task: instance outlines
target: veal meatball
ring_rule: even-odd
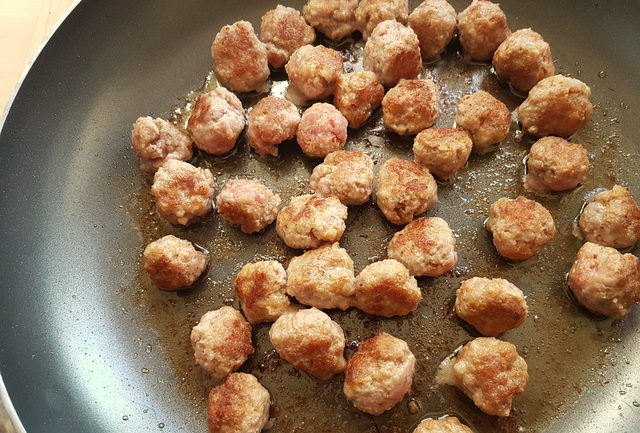
[[[151,192],[155,198],[157,212],[164,218],[172,224],[187,225],[208,214],[212,211],[212,205],[214,189],[214,177],[209,169],[198,168],[186,162],[170,159],[165,162],[158,170],[154,176]]]
[[[315,308],[311,308],[292,313],[288,313],[281,316],[275,321],[269,332],[269,336],[271,343],[281,358],[291,363],[295,368],[303,371],[317,379],[326,380],[344,371],[346,364],[344,356],[345,340],[344,333],[340,325],[332,320],[327,314]]]
[[[261,182],[251,179],[230,179],[217,196],[216,201],[217,210],[222,217],[229,223],[233,225],[238,225],[244,233],[255,233],[265,228],[275,220],[278,212],[278,207],[281,201],[279,196],[275,194]]]
[[[360,205],[368,201],[372,192],[374,176],[372,159],[367,155],[358,151],[348,151],[340,150],[327,155],[323,163],[316,166],[311,174],[310,185],[315,192],[324,196],[335,196],[345,205]]]
[[[296,106],[288,100],[274,96],[269,96],[260,100],[252,109],[248,115],[248,120],[247,137],[249,145],[260,155],[265,155],[278,156],[279,151],[278,145],[284,141],[295,138],[301,116]]]
[[[511,329],[517,328],[523,323],[527,316],[528,309],[523,292],[507,280],[498,278],[494,279],[475,277],[463,282],[456,293],[455,310],[459,317],[473,326],[484,336],[495,337]]]
[[[305,249],[316,248],[325,243],[338,241],[346,229],[347,209],[336,197],[326,197],[316,194],[306,194],[292,198],[289,204],[280,210],[277,216],[276,231],[283,241],[291,248]]]
[[[405,342],[386,333],[381,333],[361,343],[357,351],[347,363],[344,380],[343,390],[347,399],[351,401],[357,409],[372,415],[379,415],[395,406],[411,388],[415,366],[415,357]]]
[[[139,164],[142,171],[146,173],[153,174],[167,159],[175,159],[185,161],[192,159],[192,141],[188,134],[187,134],[174,125],[160,118],[140,117],[133,125],[131,134],[132,140],[132,147],[134,151],[140,158]]]
[[[632,254],[623,254],[615,249],[587,242],[578,251],[576,260],[569,273],[568,284],[579,302],[586,308],[595,313],[604,315],[614,319],[618,319],[626,315],[634,304],[640,301],[640,260]]]
[[[414,135],[421,131],[434,125],[438,117],[438,108],[440,97],[440,92],[436,84],[430,79],[423,79],[407,80],[403,79],[394,87],[387,92],[382,101],[383,120],[386,127],[399,135]]]
[[[464,10],[458,14],[458,30],[460,42],[462,46],[464,57],[470,60],[481,61],[490,61],[496,50],[499,46],[510,34],[506,16],[498,4],[483,0],[473,0],[471,4]]]
[[[620,185],[616,185],[611,189],[599,193],[587,204],[579,218],[579,227],[585,240],[605,246],[616,248],[626,248],[635,245],[640,239],[640,208],[629,191]]]
[[[343,148],[347,139],[348,120],[333,105],[325,103],[316,103],[303,112],[297,131],[297,140],[303,152],[308,156],[315,158],[321,158],[326,156],[330,153],[339,150]]]
[[[338,308],[344,310],[349,309],[351,302],[351,298],[354,293],[354,265],[352,260],[345,249],[341,248],[337,242],[307,251],[300,256],[292,258],[287,269],[287,283],[286,288],[287,294],[296,298],[300,303],[322,309]]]
[[[364,40],[366,41],[380,23],[384,21],[398,21],[402,23],[406,23],[408,16],[408,0],[361,0],[355,13],[358,27],[362,34]]]
[[[364,268],[355,280],[355,293],[353,305],[357,308],[367,313],[379,316],[388,317],[406,315],[416,310],[423,297],[415,279],[404,265],[394,259],[388,259],[373,263]]]
[[[455,238],[446,221],[437,217],[431,218],[420,218],[409,223],[405,228],[394,235],[388,246],[388,257],[397,260],[407,267],[412,276],[439,276],[453,269],[457,262],[457,254],[455,250]]]
[[[556,235],[556,229],[552,216],[541,204],[519,195],[516,199],[501,198],[491,205],[488,218],[485,225],[487,230],[492,233],[494,246],[500,255],[511,260],[525,260],[531,257]]]
[[[277,5],[277,7],[266,12],[262,17],[260,31],[260,38],[266,47],[269,64],[275,68],[280,68],[285,65],[294,51],[301,46],[313,44],[316,35],[314,29],[305,22],[299,11],[293,8]]]
[[[191,242],[171,235],[167,235],[150,243],[143,252],[143,266],[153,282],[162,289],[171,290],[182,288],[192,285],[206,269],[209,259],[208,254],[196,250]]]
[[[192,329],[190,337],[196,362],[216,379],[221,379],[240,367],[254,351],[251,338],[251,326],[236,309],[227,306],[204,314],[197,325]]]
[[[437,203],[437,184],[428,169],[412,161],[395,158],[390,158],[380,167],[376,189],[376,197],[377,205],[388,220],[395,224],[407,224],[416,216],[428,211]]]
[[[306,21],[331,40],[339,40],[352,34],[357,28],[355,14],[356,9],[358,5],[358,0],[309,0],[302,10]]]
[[[188,121],[188,128],[197,147],[201,150],[210,154],[219,155],[226,153],[233,149],[245,125],[245,118],[242,104],[236,95],[222,87],[218,87],[214,90],[201,95],[195,103],[192,114]]]
[[[413,30],[396,21],[384,21],[377,26],[365,44],[363,59],[363,65],[364,69],[375,73],[380,83],[387,87],[395,86],[402,79],[413,79],[422,71],[422,62],[418,38]]]
[[[513,33],[506,38],[494,53],[492,63],[497,74],[501,79],[509,81],[512,87],[523,92],[527,92],[541,80],[554,74],[555,68],[549,44],[545,42],[541,35],[530,29],[522,29]]]
[[[335,90],[337,78],[343,71],[343,59],[339,52],[329,48],[320,45],[316,46],[306,45],[295,50],[292,54],[285,68],[291,86],[302,94],[306,99],[319,99],[324,98],[333,94]]]
[[[440,419],[427,419],[422,421],[412,433],[473,433],[471,429],[459,421],[457,417],[448,416],[448,417]]]
[[[334,104],[347,120],[351,128],[356,129],[363,125],[371,116],[374,110],[379,107],[384,96],[384,87],[379,83],[375,73],[368,71],[359,71],[340,75],[338,78],[334,98]]]
[[[593,107],[590,101],[591,91],[589,87],[578,79],[557,75],[541,79],[530,91],[527,98],[517,110],[519,119],[525,132],[534,136],[541,137],[551,135],[566,137],[571,136],[586,124],[592,115]]]
[[[457,20],[457,15],[454,8],[445,0],[426,0],[413,10],[408,19],[409,25],[414,31],[418,37],[420,44],[421,53],[423,60],[435,58],[441,54],[452,39],[456,28]]]
[[[246,21],[239,21],[231,25],[224,26],[216,36],[211,49],[214,65],[214,71],[219,83],[232,90],[239,92],[263,91],[270,74],[266,47],[257,37],[251,24]]]
[[[504,103],[498,100],[486,91],[481,90],[472,94],[464,96],[458,103],[456,118],[456,126],[468,131],[472,138],[474,150],[479,153],[484,153],[492,150],[492,145],[499,143],[505,139],[509,132],[511,117],[511,113]]]
[[[529,154],[527,164],[528,171],[524,179],[525,189],[541,194],[545,194],[550,192],[567,191],[575,188],[584,181],[589,167],[589,161],[586,149],[581,144],[569,142],[561,138],[550,136],[542,138],[532,145]]]
[[[462,391],[484,412],[490,415],[509,416],[513,399],[522,393],[528,381],[527,365],[524,359],[518,355],[516,348],[513,344],[490,337],[479,337],[466,344],[453,358],[449,358],[442,362],[436,380],[439,384],[446,384],[458,387]]]
[[[468,159],[472,149],[473,144],[470,136],[468,132],[460,128],[456,129],[450,128],[430,128],[422,131],[416,136],[413,145],[413,152],[417,163],[426,167],[434,175],[443,180],[453,180],[457,172],[466,165]]]

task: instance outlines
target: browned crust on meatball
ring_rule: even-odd
[[[436,124],[439,112],[438,108],[440,97],[440,92],[436,84],[430,79],[417,79],[415,80],[402,80],[394,87],[387,92],[382,101],[382,108],[384,123],[387,128],[400,135],[413,135]]]
[[[413,145],[413,150],[416,162],[428,168],[430,172],[439,178],[445,180],[452,180],[458,171],[465,166],[472,150],[473,145],[470,134],[461,128],[429,128],[420,132],[415,138]]]
[[[418,37],[420,44],[421,54],[423,59],[431,59],[436,57],[441,54],[452,39],[457,25],[457,15],[454,8],[445,0],[425,0],[417,7],[411,13],[408,18],[408,24],[414,31]]]
[[[473,433],[473,431],[467,426],[461,423],[457,417],[449,416],[442,419],[431,419],[423,420],[412,433]]]
[[[498,47],[508,36],[511,33],[507,23],[507,17],[501,9],[499,5],[485,0],[474,0],[468,7],[458,14],[458,30],[460,42],[463,49],[463,53],[465,58],[477,61],[489,61]]]
[[[339,40],[353,33],[357,28],[355,14],[358,4],[358,0],[309,0],[302,10],[306,21],[331,40]]]
[[[278,156],[279,152],[278,145],[284,141],[295,138],[298,127],[301,117],[297,107],[292,103],[286,99],[274,96],[269,96],[260,100],[251,110],[248,115],[248,120],[247,137],[249,145],[254,149],[257,154],[262,155]]]
[[[166,120],[160,118],[140,117],[134,124],[131,132],[132,146],[133,150],[140,158],[140,168],[143,172],[152,174],[168,159],[175,159],[186,161],[192,158],[192,141],[187,133]]]
[[[378,81],[375,73],[368,71],[360,71],[340,75],[338,78],[333,103],[348,121],[351,128],[356,129],[363,125],[370,117],[375,109],[380,106],[384,95],[384,88]]]
[[[149,275],[152,281],[162,289],[167,290],[173,290],[190,286],[197,280],[207,267],[208,259],[208,254],[196,250],[191,242],[171,235],[167,235],[149,244],[143,252],[144,262],[144,269]]]
[[[324,98],[333,94],[335,90],[336,82],[339,75],[343,73],[343,59],[339,52],[330,48],[320,45],[316,46],[306,45],[295,50],[292,54],[285,68],[291,86],[297,90],[308,99],[319,99]]]
[[[313,27],[307,24],[305,20],[296,9],[279,5],[277,7],[266,12],[261,18],[260,37],[265,44],[267,51],[269,64],[276,68],[280,68],[285,65],[294,51],[301,46],[306,45],[313,44],[316,36]]]
[[[481,90],[465,96],[458,103],[456,118],[456,125],[468,131],[471,136],[475,151],[482,153],[486,152],[492,149],[492,145],[496,144],[504,140],[507,136],[509,132],[511,117],[511,113],[504,103],[500,101],[487,92]]]
[[[365,42],[375,29],[381,22],[389,20],[398,21],[404,24],[407,20],[408,16],[408,0],[361,0],[355,12],[358,28],[361,32]]]
[[[564,191],[574,189],[585,180],[589,165],[589,158],[586,150],[581,144],[569,142],[561,138],[550,136],[542,138],[532,145],[527,162],[528,172],[524,179],[525,189],[542,194],[550,192]]]

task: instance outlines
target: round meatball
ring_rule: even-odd
[[[363,68],[376,74],[379,82],[388,88],[394,86],[402,79],[414,79],[422,70],[422,63],[418,38],[412,29],[407,27],[396,21],[384,21],[378,25],[365,45],[363,57]]]
[[[290,363],[297,369],[301,370],[317,379],[326,380],[344,371],[346,364],[344,356],[345,340],[343,331],[339,324],[335,322],[325,313],[315,308],[311,308],[292,313],[288,313],[281,316],[274,322],[269,332],[269,336],[271,343],[281,358]]]
[[[194,352],[196,362],[216,379],[221,379],[240,367],[254,351],[251,338],[251,326],[236,309],[228,306],[224,306],[219,309],[205,313],[201,318],[199,323],[192,329],[190,338]]]
[[[577,254],[577,258],[569,273],[568,284],[580,304],[592,312],[610,317],[614,319],[618,319],[626,315],[634,304],[640,301],[640,260],[632,254],[623,254],[615,249],[587,242],[580,249]]]
[[[297,134],[297,141],[303,152],[308,156],[315,158],[321,158],[325,157],[330,153],[342,149],[346,143],[348,123],[347,119],[333,105],[326,103],[315,103],[304,112],[299,123]]]
[[[352,260],[345,249],[341,248],[337,242],[307,251],[300,256],[292,258],[287,269],[287,283],[286,288],[287,294],[296,298],[300,303],[322,309],[338,308],[344,310],[348,309],[351,305],[351,298],[354,293],[354,265]]]
[[[498,100],[487,92],[482,90],[465,96],[459,101],[455,120],[457,126],[468,131],[472,139],[474,150],[479,153],[485,153],[492,150],[492,145],[499,143],[505,139],[509,132],[511,117],[511,113],[504,103]]]
[[[260,155],[265,155],[278,156],[279,151],[278,145],[284,141],[295,138],[301,116],[296,106],[288,100],[274,96],[269,96],[260,100],[252,109],[248,115],[248,121],[247,136],[249,145]]]
[[[260,31],[260,38],[266,47],[269,64],[275,68],[280,68],[285,65],[294,51],[301,46],[313,44],[316,36],[314,29],[305,22],[299,11],[293,8],[277,5],[277,7],[266,12],[262,17]]]
[[[235,94],[222,87],[218,87],[214,90],[201,95],[195,103],[192,114],[188,121],[188,128],[194,140],[196,147],[205,152],[216,155],[225,154],[234,148],[239,137],[245,127],[245,119],[242,104]]]
[[[525,260],[531,257],[556,235],[556,230],[552,215],[539,203],[521,196],[514,199],[501,198],[491,205],[488,218],[485,225],[487,230],[492,233],[494,246],[500,255],[511,260]]]
[[[640,208],[628,190],[620,185],[615,185],[612,189],[598,193],[585,207],[579,218],[579,227],[585,240],[605,246],[616,248],[626,248],[635,245],[640,239]]]
[[[215,37],[211,50],[214,64],[214,71],[219,83],[228,88],[238,92],[261,91],[265,89],[270,73],[268,63],[267,48],[257,37],[251,24],[246,21],[238,21],[231,25],[224,26]]]
[[[379,107],[384,96],[384,87],[379,83],[375,73],[368,71],[360,71],[340,75],[337,80],[336,88],[334,98],[334,104],[347,120],[351,128],[356,129],[363,125],[371,116],[374,110]]]
[[[232,373],[226,379],[224,383],[212,389],[209,394],[208,401],[208,423],[209,433],[260,433],[269,419],[269,412],[271,403],[269,392],[258,381],[253,375],[244,373]]]
[[[276,231],[283,241],[291,248],[305,249],[316,248],[325,243],[338,241],[346,229],[347,209],[336,197],[326,197],[316,194],[306,194],[292,198],[289,204],[280,210],[277,216],[276,225]]]
[[[478,61],[490,61],[496,50],[499,46],[510,34],[506,16],[498,4],[483,0],[473,0],[471,4],[464,10],[458,14],[458,33],[464,56],[466,59]]]
[[[459,317],[473,326],[484,336],[495,337],[511,329],[519,327],[527,317],[528,308],[522,291],[507,280],[498,278],[494,279],[474,277],[463,282],[456,293],[455,310]]]
[[[523,92],[527,92],[542,79],[554,75],[555,69],[549,44],[545,42],[541,35],[530,29],[522,29],[513,33],[506,38],[494,53],[492,63],[497,74],[501,79],[509,81],[512,87]]]
[[[251,179],[230,179],[217,196],[216,201],[217,209],[220,215],[229,223],[233,225],[239,225],[241,230],[245,233],[255,233],[265,228],[275,220],[278,212],[278,208],[281,202],[280,197],[259,181]]]
[[[395,224],[407,224],[416,216],[428,211],[437,203],[437,183],[433,177],[426,168],[412,161],[395,158],[390,158],[380,167],[376,192],[377,205],[388,220]]]
[[[198,168],[186,162],[170,159],[165,162],[158,170],[154,176],[151,192],[155,198],[157,212],[164,218],[172,224],[187,225],[208,214],[212,211],[212,205],[214,189],[214,177],[209,169]]]
[[[364,40],[366,41],[380,23],[386,21],[398,21],[402,23],[406,23],[408,16],[408,0],[361,0],[355,13],[358,28],[361,32]]]
[[[413,10],[408,19],[409,25],[414,31],[418,37],[420,45],[421,53],[423,59],[430,59],[435,58],[441,54],[452,39],[456,28],[457,20],[457,15],[455,9],[445,0],[426,0]]]
[[[388,246],[388,257],[397,260],[407,267],[412,276],[439,276],[453,269],[457,263],[457,254],[455,250],[455,238],[446,221],[437,217],[430,218],[420,218],[409,223],[405,228],[394,235]]]
[[[468,427],[460,422],[457,417],[448,416],[448,417],[440,419],[426,419],[422,421],[412,433],[473,433],[473,431]]]
[[[358,151],[348,151],[340,150],[327,155],[323,163],[316,166],[311,174],[310,185],[315,192],[324,196],[335,196],[345,205],[361,205],[368,201],[372,192],[374,176],[372,159],[367,155]]]
[[[142,171],[146,173],[153,174],[166,160],[171,159],[186,161],[192,159],[192,141],[188,134],[187,134],[174,125],[160,118],[140,117],[133,125],[131,134],[132,140],[132,147],[135,153],[139,156],[140,160],[139,164]]]
[[[285,67],[286,72],[291,86],[302,94],[306,99],[321,99],[329,96],[334,93],[338,76],[343,73],[343,60],[341,54],[337,51],[321,45],[316,46],[306,45],[299,48],[294,51]]]
[[[387,92],[382,101],[383,120],[386,127],[399,135],[414,135],[421,131],[434,125],[437,120],[440,95],[439,89],[431,79],[423,79],[407,80],[403,79],[394,87]]]
[[[404,265],[394,259],[388,259],[373,263],[364,268],[355,280],[355,295],[353,303],[355,307],[367,313],[379,316],[388,317],[406,315],[416,310],[423,297],[415,279]]]
[[[589,161],[586,149],[580,144],[569,142],[561,138],[551,136],[542,138],[532,145],[529,153],[527,165],[528,171],[524,179],[524,185],[527,190],[543,194],[574,189],[585,180],[589,165]]]
[[[378,333],[377,335],[362,342],[357,351],[347,363],[345,371],[343,390],[347,399],[351,401],[357,409],[372,415],[379,415],[395,406],[411,388],[415,366],[415,357],[405,342],[386,333]]]
[[[191,242],[176,237],[171,234],[150,243],[145,249],[143,253],[144,268],[154,283],[164,290],[174,290],[192,285],[206,269],[209,259],[208,254],[196,250]]]
[[[468,159],[472,149],[473,144],[470,136],[467,131],[460,128],[456,129],[448,128],[430,128],[422,131],[416,136],[413,145],[413,150],[416,162],[426,167],[434,175],[443,180],[453,180],[457,172],[466,165]]]
[[[566,137],[571,136],[586,124],[592,115],[593,107],[590,101],[591,91],[589,87],[580,80],[559,75],[555,75],[541,80],[531,89],[526,100],[518,107],[517,111],[519,119],[525,132],[534,136],[541,137],[551,135]]]
[[[335,40],[339,40],[352,34],[357,28],[355,14],[356,9],[358,5],[358,0],[309,0],[303,9],[303,13],[307,22],[330,39]]]

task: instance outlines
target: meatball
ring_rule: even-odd
[[[513,33],[506,38],[494,53],[492,63],[497,74],[501,79],[509,81],[512,87],[523,92],[527,92],[542,79],[551,76],[556,72],[549,44],[545,42],[541,35],[530,29],[522,29]]]
[[[549,211],[536,201],[530,200],[520,195],[516,199],[501,198],[491,205],[488,218],[485,225],[487,230],[492,233],[494,246],[500,255],[511,260],[525,260],[531,257],[556,235],[555,224]]]
[[[168,221],[173,224],[187,225],[208,214],[212,211],[212,204],[214,189],[214,177],[209,169],[198,168],[186,162],[170,159],[165,162],[158,170],[154,176],[151,192],[156,199],[156,208],[159,214]]]
[[[320,45],[316,46],[306,45],[299,48],[294,51],[285,67],[286,72],[291,86],[302,94],[306,99],[319,99],[327,97],[334,93],[338,76],[343,73],[343,60],[341,54],[337,51]]]
[[[439,89],[431,79],[423,79],[407,80],[403,79],[394,87],[387,92],[382,101],[383,120],[386,127],[399,135],[414,135],[421,131],[434,125],[437,120],[440,95]]]
[[[499,143],[505,139],[509,132],[511,117],[511,113],[504,103],[498,100],[487,92],[482,90],[465,96],[459,101],[455,120],[457,126],[468,131],[471,136],[473,142],[474,150],[479,153],[485,153],[492,150],[492,145]]]
[[[420,218],[409,223],[405,228],[394,235],[388,246],[388,257],[397,260],[407,267],[412,276],[439,276],[453,269],[457,263],[457,254],[455,250],[455,238],[446,221],[437,217],[431,218]]]
[[[278,145],[284,141],[295,138],[301,116],[296,106],[288,100],[274,96],[269,96],[260,100],[252,109],[248,115],[248,121],[247,136],[249,145],[260,155],[265,155],[278,156],[279,151]]]
[[[416,136],[413,145],[413,150],[416,162],[426,167],[434,175],[443,180],[453,180],[457,172],[466,165],[468,159],[472,149],[473,144],[470,136],[467,131],[460,128],[456,129],[448,128],[430,128],[422,131]]]
[[[380,23],[386,21],[399,21],[402,23],[406,23],[408,16],[408,0],[361,0],[355,13],[358,28],[361,32],[364,40],[366,41]]]
[[[377,205],[388,220],[395,224],[407,224],[416,216],[428,211],[437,203],[437,183],[426,168],[412,161],[395,158],[390,158],[380,167],[376,192]]]
[[[542,138],[532,145],[529,153],[527,165],[528,171],[524,179],[525,189],[542,194],[553,192],[570,190],[575,188],[584,181],[589,167],[589,161],[586,149],[582,145],[569,142],[561,138],[551,136]]]
[[[305,22],[299,11],[293,8],[277,5],[277,7],[266,12],[262,17],[260,31],[260,38],[266,47],[269,64],[276,68],[280,68],[285,65],[294,51],[298,48],[305,45],[313,44],[316,36],[314,29]]]
[[[579,218],[579,227],[583,236],[587,241],[614,248],[626,248],[635,245],[640,239],[640,208],[628,190],[616,184],[612,189],[598,193],[586,206]]]
[[[281,201],[279,196],[275,194],[261,182],[251,179],[230,179],[217,196],[216,201],[217,209],[220,215],[229,223],[233,225],[239,225],[241,230],[245,233],[255,233],[265,228],[275,220],[278,212],[278,207]]]
[[[388,88],[394,86],[402,79],[414,79],[422,70],[422,63],[418,38],[412,29],[407,27],[396,21],[384,21],[378,25],[365,45],[363,57],[363,68],[376,74],[379,82]]]
[[[371,116],[374,110],[379,107],[384,96],[384,87],[379,83],[375,73],[368,71],[360,71],[340,75],[337,80],[336,88],[334,98],[334,104],[348,121],[350,127],[356,129],[363,125]]]
[[[418,37],[420,45],[421,53],[423,59],[430,59],[435,58],[441,54],[452,39],[456,28],[457,16],[455,9],[445,0],[426,0],[413,10],[408,19],[409,25],[414,31]]]
[[[239,21],[231,25],[224,26],[216,36],[211,49],[214,65],[214,71],[219,83],[232,90],[239,92],[260,91],[264,89],[270,74],[268,63],[267,47],[256,37],[252,24],[246,21]]]
[[[577,258],[569,273],[568,284],[580,304],[592,312],[604,315],[614,319],[618,319],[626,315],[634,304],[640,301],[640,260],[632,254],[622,254],[616,249],[587,242],[580,249],[577,254]]]
[[[311,308],[292,313],[288,313],[281,316],[275,321],[269,332],[269,336],[271,343],[281,358],[291,363],[295,368],[303,371],[317,379],[326,380],[344,371],[346,364],[344,356],[345,340],[343,331],[339,324],[335,322],[325,313],[315,308]]]
[[[243,312],[247,319],[251,323],[272,322],[285,313],[294,311],[298,308],[293,306],[286,294],[286,285],[287,275],[284,268],[279,262],[272,260],[246,264],[237,275],[235,281],[235,291],[240,303]]]
[[[526,100],[518,107],[517,111],[519,119],[525,132],[534,136],[540,137],[551,135],[566,137],[571,136],[586,124],[592,115],[593,107],[590,101],[591,91],[589,87],[580,80],[559,75],[555,75],[541,80],[531,89]]]
[[[351,401],[358,410],[374,415],[379,415],[395,406],[411,388],[415,366],[415,357],[408,347],[407,343],[386,333],[378,333],[377,335],[362,342],[357,351],[347,363],[344,380],[343,390],[347,399]]]
[[[167,235],[150,243],[143,252],[144,268],[154,283],[164,290],[174,290],[192,285],[206,269],[209,259],[208,254],[196,250],[191,242],[171,235]]]
[[[372,159],[367,155],[358,151],[348,151],[340,150],[327,155],[323,163],[316,166],[311,174],[310,185],[315,192],[324,196],[335,196],[345,205],[360,205],[368,201],[372,192],[374,176]]]
[[[212,91],[201,95],[195,103],[192,114],[188,121],[188,128],[197,147],[201,150],[210,154],[219,155],[226,153],[233,149],[246,124],[242,104],[235,94],[222,87],[219,87]]]
[[[473,0],[471,4],[464,10],[458,14],[458,31],[460,42],[462,46],[464,57],[470,60],[481,61],[490,61],[496,50],[499,46],[510,34],[506,16],[498,4],[483,0]]]
[[[459,421],[457,417],[448,416],[448,417],[440,419],[426,419],[422,421],[412,433],[473,433],[471,429]]]
[[[296,298],[300,303],[322,309],[338,308],[344,310],[348,309],[351,305],[351,298],[354,293],[354,265],[352,260],[345,249],[339,247],[338,242],[307,251],[300,256],[292,258],[287,269],[287,281],[286,288],[287,294]]]
[[[140,158],[140,169],[146,173],[153,174],[166,160],[171,159],[186,161],[192,159],[192,141],[188,134],[187,134],[174,125],[160,118],[140,117],[133,125],[131,134],[132,140],[132,147],[134,151]]]
[[[299,123],[297,134],[297,141],[303,152],[308,156],[315,158],[321,158],[326,156],[330,153],[339,150],[343,148],[347,139],[348,120],[333,105],[326,103],[315,103],[304,112]]]
[[[244,373],[232,373],[226,379],[224,383],[212,389],[208,398],[208,427],[210,433],[260,433],[269,419],[270,399],[269,392],[258,381],[253,375]]]
[[[355,14],[356,9],[358,5],[358,0],[309,0],[302,10],[306,21],[331,40],[339,40],[352,34],[357,28]]]
[[[346,228],[347,208],[335,197],[324,197],[317,194],[306,194],[292,198],[289,204],[278,212],[276,223],[276,231],[288,247],[302,249],[317,248],[323,243],[339,241]]]
[[[355,293],[354,306],[367,313],[379,316],[388,317],[406,315],[416,310],[423,297],[415,279],[404,265],[394,259],[389,259],[373,263],[364,268],[355,280]]]
[[[511,329],[519,327],[527,317],[528,309],[524,296],[521,290],[507,280],[498,278],[494,279],[474,277],[463,282],[456,293],[455,310],[459,317],[473,326],[484,336],[495,337]]]
[[[199,323],[192,329],[190,338],[194,352],[196,362],[216,379],[221,379],[240,367],[254,351],[251,338],[251,327],[237,310],[227,305],[219,309],[205,313],[201,318]]]

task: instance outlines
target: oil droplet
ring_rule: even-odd
[[[149,373],[149,369],[145,368],[142,368],[141,371],[143,374],[147,374]]]
[[[634,407],[640,407],[640,402],[634,400],[632,403]]]
[[[147,414],[145,413],[148,413],[148,409],[144,409],[143,412],[143,413]]]
[[[128,421],[129,417],[127,415],[123,415],[122,418],[123,421]]]
[[[605,78],[607,74],[606,75],[606,71],[602,70],[598,73],[599,78]]]
[[[149,344],[147,344],[145,348],[146,353],[151,353],[152,351],[152,346]]]
[[[158,428],[163,429],[165,426],[165,424],[163,423],[159,423],[158,426]]]

